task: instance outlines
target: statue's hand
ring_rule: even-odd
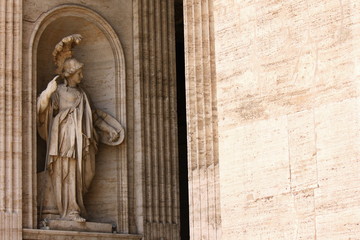
[[[112,129],[109,133],[110,137],[109,138],[110,142],[114,142],[120,137],[119,133],[116,132],[115,129]]]
[[[49,96],[56,91],[57,87],[57,83],[56,81],[58,77],[59,79],[59,75],[55,76],[48,84],[46,90],[48,96]]]
[[[56,91],[57,87],[57,83],[56,81],[58,77],[59,79],[59,75],[57,75],[48,83],[47,87],[40,95],[38,99],[38,112],[41,113],[48,107],[50,100],[52,94]]]

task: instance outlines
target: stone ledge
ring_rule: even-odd
[[[57,220],[49,220],[48,223],[50,230],[72,231],[85,232],[109,233],[112,233],[112,224],[105,223],[85,222],[82,223],[78,222],[71,221]]]
[[[26,240],[65,240],[63,239],[70,240],[138,240],[142,239],[143,235],[128,234],[124,234],[102,233],[81,232],[71,231],[66,231],[50,230],[28,229],[23,229],[23,239]]]

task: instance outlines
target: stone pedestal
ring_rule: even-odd
[[[105,223],[85,222],[81,223],[81,222],[68,221],[62,220],[49,220],[48,223],[49,230],[55,230],[74,231],[87,232],[108,233],[112,233],[112,224]]]
[[[55,240],[64,240],[62,239],[71,240],[99,240],[97,239],[106,240],[138,240],[142,239],[143,235],[127,234],[100,233],[81,232],[71,231],[42,230],[32,229],[23,229],[23,240],[49,240],[47,239]]]

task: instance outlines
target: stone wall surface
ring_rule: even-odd
[[[222,227],[222,238],[228,240],[237,239],[360,239],[359,191],[360,141],[360,87],[359,83],[360,49],[359,45],[360,25],[360,5],[358,1],[349,0],[289,1],[236,1],[214,0],[214,19],[217,98],[219,133],[220,193]]]

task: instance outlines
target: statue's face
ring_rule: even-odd
[[[83,75],[81,67],[79,70],[78,70],[72,75],[67,79],[68,81],[75,85],[79,84],[83,78]]]

